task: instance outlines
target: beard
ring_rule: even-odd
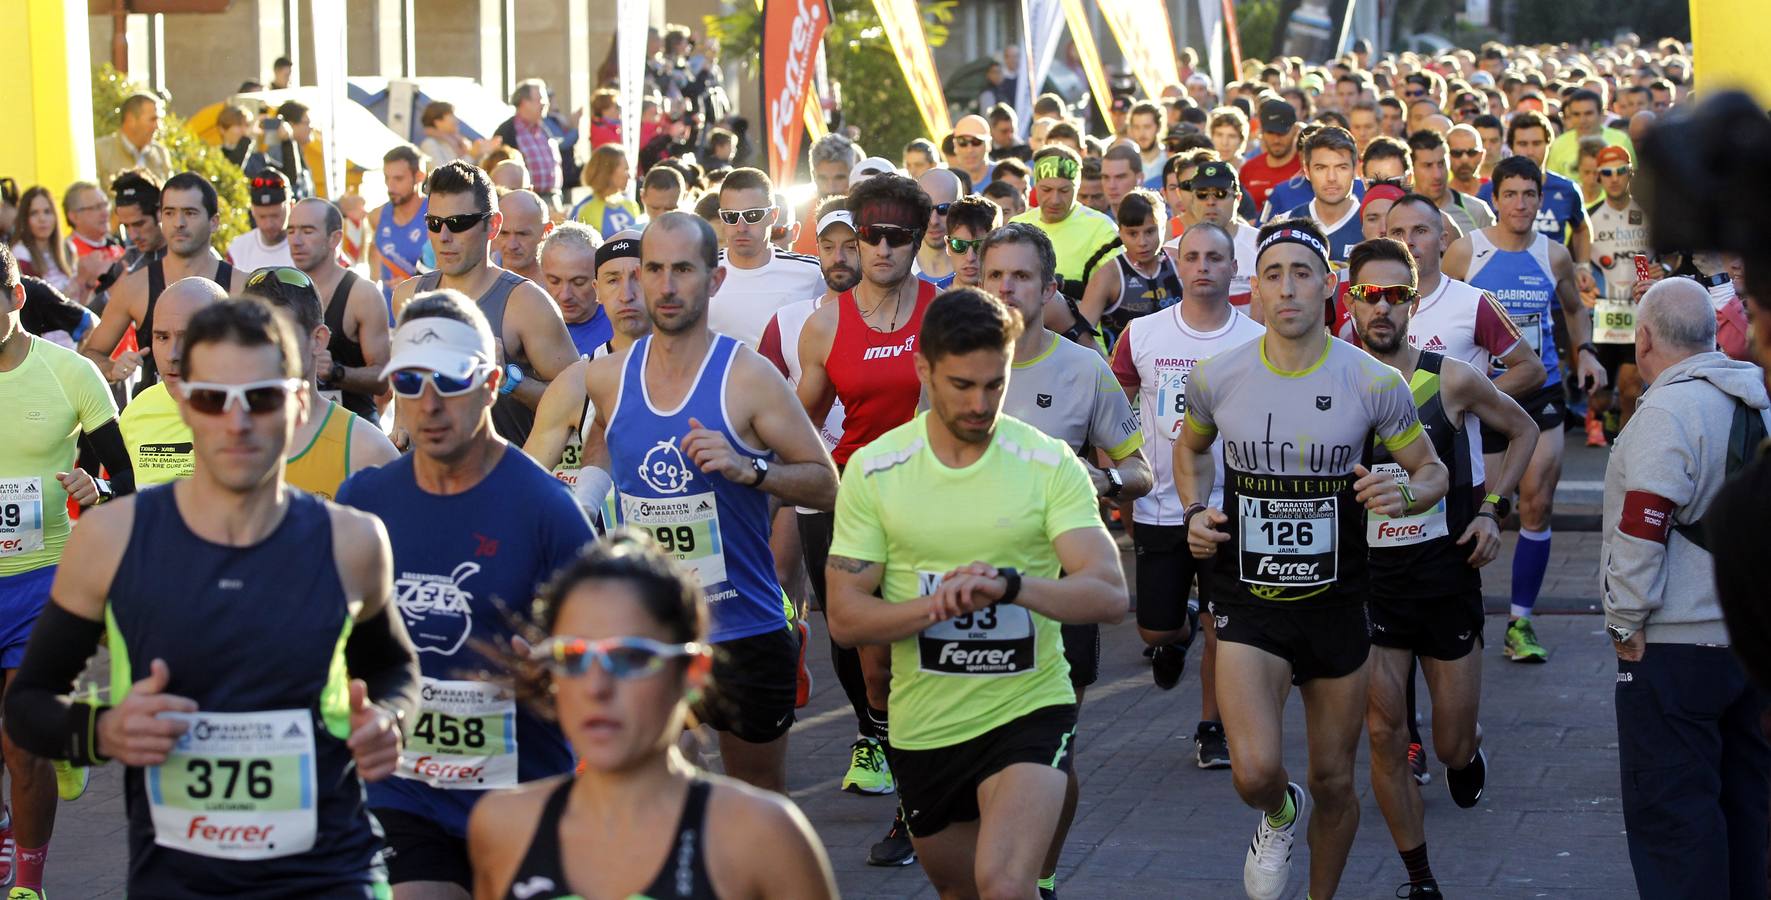
[[[835,293],[842,293],[853,289],[861,280],[858,272],[854,269],[845,265],[840,265],[822,270],[823,277],[829,289]]]

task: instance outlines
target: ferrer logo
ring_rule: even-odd
[[[1427,524],[1425,520],[1382,520],[1377,523],[1377,540],[1382,541],[1411,541],[1420,539],[1427,535]]]
[[[1268,575],[1278,578],[1298,580],[1309,580],[1317,578],[1320,562],[1284,562],[1271,555],[1262,555],[1259,560],[1256,575]]]
[[[772,3],[767,10],[764,28],[765,82],[772,93],[767,99],[771,152],[771,168],[776,173],[787,171],[795,157],[803,125],[802,110],[805,104],[814,58],[826,21],[827,12],[823,0],[794,0],[790,8],[777,9]],[[777,70],[780,77],[770,77]]]

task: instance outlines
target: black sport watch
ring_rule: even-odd
[[[1022,587],[1022,577],[1018,570],[1012,567],[998,567],[997,576],[1005,579],[1005,588],[1003,596],[996,602],[1000,604],[1015,604]]]
[[[1115,499],[1120,495],[1124,487],[1123,477],[1114,466],[1101,469],[1108,483],[1108,487],[1103,496],[1110,499]]]

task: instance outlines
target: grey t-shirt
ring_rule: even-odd
[[[1051,333],[1048,351],[1033,360],[1012,366],[1004,400],[1003,412],[1028,423],[1048,435],[1064,441],[1075,451],[1087,445],[1104,450],[1114,460],[1124,459],[1140,448],[1144,440],[1135,414],[1106,361],[1096,351]]]
[[[1218,576],[1239,585],[1230,602],[1289,602],[1307,600],[1318,606],[1364,600],[1367,556],[1363,507],[1354,498],[1354,465],[1368,465],[1374,434],[1392,452],[1414,441],[1423,433],[1409,389],[1399,372],[1345,342],[1330,337],[1320,360],[1302,372],[1276,370],[1266,359],[1264,338],[1220,353],[1195,367],[1187,386],[1185,423],[1198,434],[1222,437],[1226,526],[1231,538],[1216,554]]]

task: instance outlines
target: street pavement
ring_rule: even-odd
[[[1553,657],[1542,667],[1511,664],[1498,655],[1505,615],[1491,615],[1487,623],[1482,722],[1491,770],[1481,805],[1467,812],[1451,804],[1439,765],[1424,791],[1431,862],[1449,898],[1616,898],[1634,896],[1620,813],[1612,700],[1614,663],[1599,615],[1578,613],[1595,603],[1598,535],[1558,533],[1538,631]],[[1104,630],[1102,678],[1089,690],[1079,729],[1077,766],[1083,783],[1079,811],[1058,873],[1064,898],[1239,898],[1241,863],[1257,817],[1236,798],[1228,771],[1201,771],[1193,765],[1191,737],[1198,717],[1199,687],[1193,667],[1172,693],[1154,689],[1134,626],[1129,620]],[[854,735],[852,716],[830,668],[821,618],[815,616],[811,663],[816,682],[812,700],[791,735],[791,792],[826,844],[844,896],[870,898],[934,897],[919,868],[881,869],[865,866],[866,849],[886,831],[893,800],[852,796],[838,790]],[[45,887],[56,899],[121,897],[126,864],[126,833],[118,766],[96,770],[87,796],[60,809]],[[1389,898],[1406,876],[1369,791],[1366,755],[1362,748],[1357,782],[1362,820],[1338,897]],[[1286,763],[1301,783],[1305,761],[1301,702],[1293,697],[1285,719]],[[1488,568],[1489,611],[1504,611],[1509,554]],[[1299,842],[1288,898],[1303,898],[1309,851]],[[1422,689],[1422,708],[1430,738],[1430,703]]]

